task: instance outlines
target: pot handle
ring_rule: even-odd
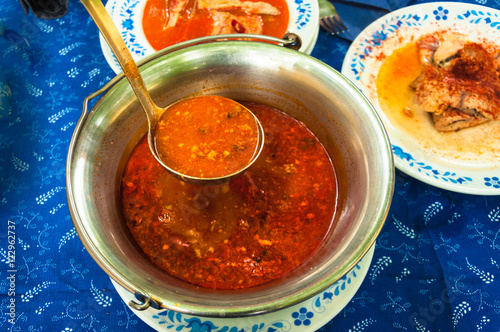
[[[131,299],[128,303],[129,307],[138,311],[142,311],[146,310],[151,307],[159,310],[161,307],[159,303],[149,297],[143,295],[138,293],[134,294],[136,298],[140,303],[137,302]]]
[[[301,48],[302,44],[301,37],[294,33],[287,32],[282,39],[265,35],[251,34],[227,34],[202,37],[190,40],[176,44],[154,53],[137,62],[139,68],[143,65],[166,54],[192,46],[212,42],[237,41],[244,41],[265,42],[291,49],[297,51]],[[124,77],[124,73],[120,72],[106,84],[98,90],[85,98],[83,108],[83,112],[79,122],[82,122],[88,113],[89,105],[90,100],[102,94],[112,87]]]

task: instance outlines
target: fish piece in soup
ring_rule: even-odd
[[[247,14],[274,15],[278,15],[281,13],[277,8],[266,2],[238,1],[240,0],[198,0],[198,9],[216,10],[220,10],[224,11],[227,10],[240,9],[244,10]]]
[[[214,22],[213,25],[213,29],[210,35],[229,34],[234,33],[238,33],[263,34],[263,27],[264,23],[262,17],[258,15],[240,16],[233,15],[229,12],[211,11],[211,16]]]
[[[183,11],[188,1],[189,0],[169,0],[168,2],[167,0],[168,9],[166,13],[168,14],[166,28],[171,28],[175,26],[180,16],[181,11]]]

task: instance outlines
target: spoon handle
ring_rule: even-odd
[[[115,24],[100,0],[80,0],[92,18],[113,52],[139,101],[143,107],[147,114],[149,122],[155,121],[159,115],[157,111],[158,108],[147,91],[145,84],[140,74],[137,66],[133,58],[119,32]]]

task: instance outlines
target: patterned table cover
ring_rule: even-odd
[[[31,14],[26,16],[16,0],[5,0],[0,3],[0,297],[1,306],[0,331],[150,331],[154,330],[133,314],[114,289],[109,278],[88,254],[78,237],[71,221],[66,200],[65,165],[68,146],[75,125],[81,113],[83,99],[110,80],[114,75],[104,58],[99,45],[97,28],[81,4],[75,0],[70,0],[68,13],[58,20],[39,20]],[[500,331],[500,227],[500,197],[458,194],[430,186],[397,171],[394,197],[387,220],[378,238],[372,263],[360,289],[345,308],[319,331]],[[339,70],[350,42],[321,31],[312,55]],[[500,9],[499,0],[478,0],[469,2]],[[189,331],[211,331],[209,326],[192,326]]]

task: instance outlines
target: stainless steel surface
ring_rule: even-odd
[[[172,174],[183,181],[203,185],[217,184],[235,177],[242,173],[252,165],[258,158],[262,150],[265,141],[263,129],[257,117],[245,107],[240,104],[240,107],[250,113],[257,124],[257,146],[254,153],[251,158],[245,166],[235,172],[224,175],[220,177],[212,178],[197,177],[181,173],[176,169],[172,167],[169,161],[161,158],[157,150],[155,142],[155,134],[156,126],[164,112],[168,110],[169,105],[163,108],[158,107],[152,99],[142,77],[132,56],[113,21],[100,0],[80,0],[89,13],[107,42],[121,67],[142,107],[146,114],[148,122],[148,143],[150,151],[157,161],[161,165]]]
[[[333,35],[341,34],[349,30],[347,28],[343,23],[337,11],[333,5],[327,0],[318,0],[319,7],[320,11],[320,26],[326,31]]]
[[[142,304],[147,297],[157,306],[195,315],[227,317],[252,315],[275,310],[303,301],[328,287],[355,266],[374,243],[388,213],[394,185],[394,170],[391,147],[381,122],[372,106],[353,84],[340,74],[320,61],[304,54],[267,43],[243,41],[229,41],[194,45],[163,56],[157,55],[141,66],[141,73],[157,105],[167,105],[179,99],[204,94],[222,95],[231,99],[260,102],[276,107],[303,121],[322,141],[339,171],[339,212],[335,217],[335,226],[312,257],[286,277],[254,288],[236,291],[217,291],[200,288],[172,277],[153,265],[135,244],[123,220],[119,203],[120,178],[124,164],[133,147],[147,130],[146,119],[127,81],[119,77],[112,80],[112,87],[99,100],[88,113],[84,112],[76,127],[70,146],[67,163],[67,191],[69,206],[76,230],[88,251],[104,270],[119,284],[138,296]]]

